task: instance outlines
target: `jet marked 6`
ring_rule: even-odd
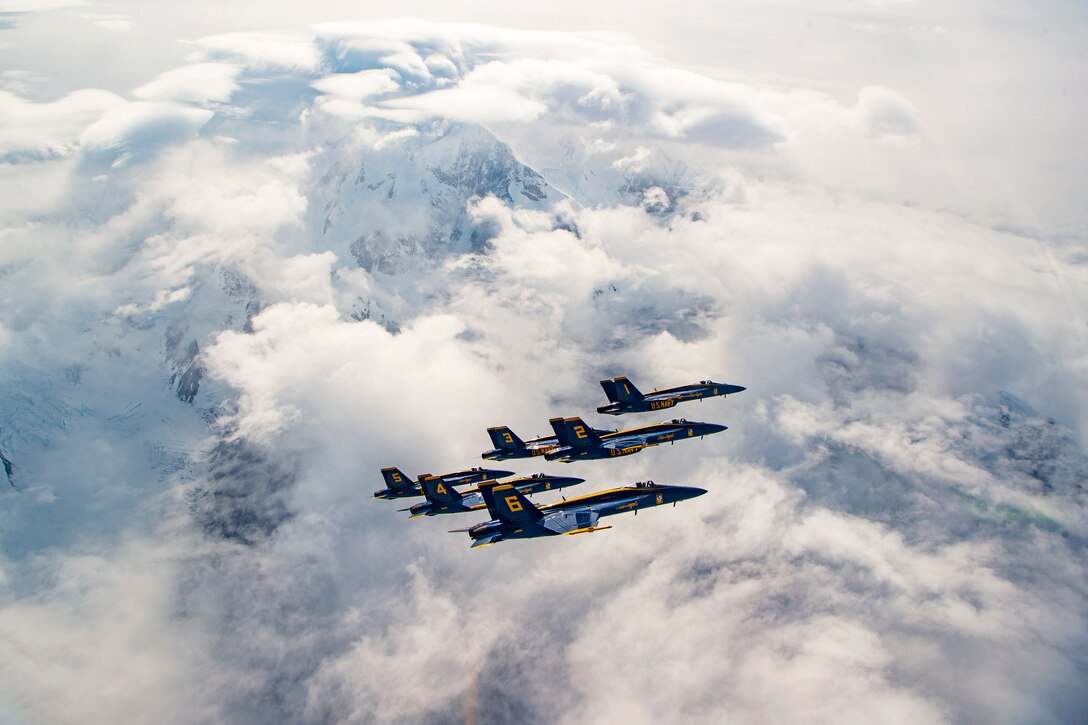
[[[451,532],[467,532],[473,541],[472,548],[488,546],[505,539],[589,533],[610,528],[597,526],[600,517],[687,500],[706,493],[705,489],[693,487],[661,485],[648,481],[595,493],[537,508],[516,488],[509,483],[487,482],[480,485],[479,489],[492,520]]]
[[[590,428],[578,417],[568,418],[554,418],[549,421],[561,446],[545,454],[545,459],[567,462],[617,457],[637,453],[645,448],[680,439],[699,437],[716,433],[726,430],[726,426],[710,423],[690,422],[683,418],[616,432],[609,432],[602,435]]]
[[[610,403],[597,408],[598,414],[621,415],[626,413],[645,412],[670,408],[682,402],[720,396],[722,397],[744,391],[745,387],[706,380],[699,383],[654,391],[648,394],[641,393],[627,377],[618,377],[611,380],[602,380],[600,383]]]

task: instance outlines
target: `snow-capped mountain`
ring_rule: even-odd
[[[722,81],[659,65],[624,39],[410,23],[333,23],[293,36],[241,32],[186,42],[189,62],[121,95],[88,89],[49,103],[21,94],[19,73],[0,74],[0,182],[20,192],[0,196],[0,452],[6,485],[0,516],[0,721],[11,709],[46,722],[444,722],[452,712],[483,721],[592,720],[795,722],[879,711],[900,722],[1076,721],[1083,709],[1085,507],[1082,310],[1088,309],[1080,250],[1008,230],[975,206],[962,213],[932,169],[947,169],[933,115],[890,89],[790,85],[783,75]],[[724,436],[578,466],[587,491],[645,479],[707,488],[698,506],[634,516],[610,533],[472,552],[437,527],[371,498],[381,466],[396,465],[410,475],[471,467],[487,444],[485,427],[505,423],[525,437],[546,433],[550,416],[587,415],[603,401],[596,380],[625,373],[647,388],[711,377],[746,385],[745,394],[687,405],[676,414],[729,426]],[[901,174],[926,171],[922,196]],[[547,464],[512,461],[526,475]]]
[[[535,171],[517,160],[510,148],[477,124],[438,122],[416,127],[384,129],[394,137],[377,148],[367,148],[353,153],[335,145],[318,153],[311,162],[318,176],[310,191],[308,214],[308,232],[319,244],[339,253],[347,252],[367,272],[396,273],[413,256],[433,260],[449,253],[484,251],[489,232],[475,224],[468,212],[468,201],[492,195],[514,208],[547,210],[564,197]]]

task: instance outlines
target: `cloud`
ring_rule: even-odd
[[[208,62],[222,61],[236,63],[255,70],[282,70],[308,72],[315,69],[319,60],[319,56],[309,40],[303,37],[254,32],[238,32],[204,37],[192,43],[194,50],[191,56],[192,60]]]
[[[9,13],[47,12],[52,10],[83,6],[89,4],[83,0],[3,0],[0,4],[0,12]]]
[[[152,82],[139,87],[132,92],[135,97],[144,101],[172,101],[196,103],[227,102],[238,87],[236,79],[240,69],[233,65],[221,63],[195,63],[162,74]]]
[[[108,160],[114,163],[144,156],[164,145],[193,138],[199,130],[213,115],[210,111],[170,102],[133,102],[113,109],[106,113],[98,120],[83,130],[79,138],[80,145],[86,155],[101,162]]]
[[[857,111],[860,123],[867,133],[877,136],[884,135],[910,135],[916,132],[918,127],[917,110],[905,99],[885,88],[871,86],[861,89],[858,93]]]
[[[80,134],[108,112],[124,105],[124,100],[109,92],[100,90],[80,90],[52,102],[36,103],[26,100],[11,92],[0,91],[0,112],[4,120],[0,133],[0,155],[7,163],[65,157],[74,152]]]
[[[773,721],[984,722],[999,720],[1074,722],[1084,710],[1085,581],[1084,434],[1081,258],[1065,249],[933,207],[901,204],[900,159],[941,164],[935,118],[912,92],[864,86],[841,93],[750,79],[726,82],[663,67],[619,38],[512,32],[469,26],[392,23],[316,26],[313,38],[241,33],[195,41],[192,63],[139,86],[136,103],[105,95],[38,105],[7,94],[13,150],[63,147],[73,160],[21,165],[3,183],[28,185],[27,200],[5,202],[0,248],[0,448],[18,473],[0,517],[5,552],[0,587],[3,710],[52,721],[182,720],[437,721],[459,712],[490,720]],[[369,495],[387,464],[414,474],[474,466],[490,425],[508,424],[525,437],[547,433],[550,416],[587,413],[602,401],[594,381],[620,373],[646,388],[712,377],[747,385],[746,393],[677,409],[679,415],[728,424],[725,434],[559,471],[587,477],[586,492],[645,478],[708,488],[695,502],[614,519],[612,531],[468,550],[466,536],[445,533],[482,516],[412,520]],[[362,263],[351,246],[376,230],[404,256],[395,272]],[[523,163],[539,169],[539,199],[517,191],[534,182]],[[63,126],[60,102],[89,110]],[[537,460],[509,464],[521,474],[550,468]],[[179,401],[179,377],[200,386]],[[880,194],[852,192],[876,178]]]

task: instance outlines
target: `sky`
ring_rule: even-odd
[[[732,722],[1075,723],[1085,710],[1088,391],[1086,15],[1079,3],[690,3],[659,7],[419,3],[361,10],[356,3],[110,3],[0,1],[0,451],[11,466],[0,516],[0,721],[23,722]],[[653,416],[601,419],[598,380],[620,375],[649,390],[709,378],[748,387],[741,395],[676,408],[677,415],[728,425],[725,433],[616,460],[568,464],[510,461],[510,469],[586,477],[577,494],[642,480],[706,487],[708,494],[673,508],[616,518],[594,535],[507,542],[475,552],[455,529],[485,518],[474,514],[414,520],[372,496],[387,465],[414,475],[480,465],[488,426],[506,424],[525,438],[548,433],[548,417],[580,414],[597,427],[632,427]]]

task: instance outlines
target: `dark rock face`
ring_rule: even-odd
[[[14,467],[11,461],[0,450],[0,463],[2,463],[4,472],[10,485],[14,488],[15,486],[13,475]]]
[[[174,372],[169,379],[170,385],[175,386],[175,395],[180,401],[192,405],[200,388],[200,382],[206,371],[200,359],[200,349],[196,340],[192,339],[183,344],[188,328],[171,326],[166,330],[166,356]]]
[[[492,196],[515,208],[547,209],[562,194],[548,185],[543,176],[517,159],[510,147],[483,128],[469,124],[443,122],[420,128],[420,133],[379,147],[360,149],[352,157],[334,153],[315,161],[315,180],[310,192],[308,222],[312,234],[326,238],[331,249],[345,250],[366,271],[394,275],[414,266],[414,260],[439,260],[450,254],[485,252],[497,230],[472,216],[471,208],[474,200]]]
[[[223,438],[210,453],[206,482],[195,494],[191,507],[192,516],[208,534],[249,545],[260,543],[274,533],[279,526],[292,517],[287,504],[287,496],[296,479],[296,471],[275,461],[257,446],[242,439]]]
[[[510,189],[534,202],[547,199],[546,180],[532,169],[518,161],[508,146],[485,132],[480,131],[474,134],[466,134],[459,148],[455,161],[445,168],[433,167],[429,169],[436,179],[445,185],[455,189],[463,199],[493,195],[509,203],[516,203]]]

